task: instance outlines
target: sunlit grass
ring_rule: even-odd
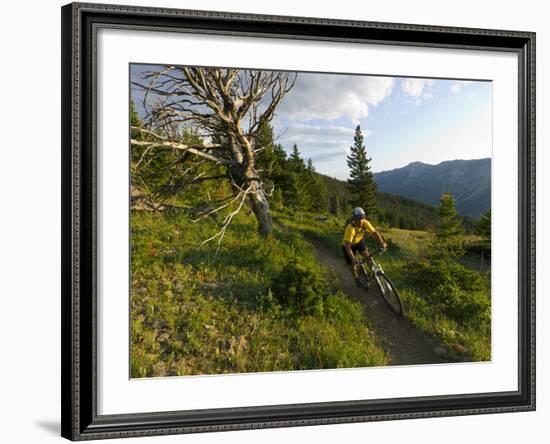
[[[215,221],[193,224],[184,214],[141,213],[133,212],[131,222],[131,371],[132,377],[166,376],[373,366],[387,364],[387,356],[376,344],[375,339],[366,322],[362,306],[341,292],[337,281],[331,273],[316,262],[311,246],[299,236],[277,231],[266,240],[258,236],[253,219],[244,215],[238,217],[227,232],[216,255],[217,246],[215,241],[199,249],[200,243],[218,230]],[[322,310],[311,314],[300,313],[296,308],[283,306],[271,292],[271,284],[290,260],[299,260],[308,272],[323,275],[325,280]]]
[[[491,359],[491,332],[490,319],[484,319],[480,322],[458,322],[444,313],[438,305],[428,303],[428,294],[415,286],[405,278],[404,265],[408,262],[424,256],[428,253],[433,234],[427,231],[380,227],[380,231],[390,246],[387,253],[377,258],[388,275],[396,284],[404,303],[406,317],[410,319],[417,328],[441,341],[453,356],[473,361],[486,361]],[[322,221],[315,220],[314,216],[305,217],[300,220],[289,213],[277,214],[277,219],[287,227],[322,242],[325,247],[329,248],[336,254],[341,254],[340,250],[344,220],[330,217]],[[486,265],[480,275],[486,283],[483,297],[490,299],[490,283]],[[480,271],[477,261],[469,257],[461,262],[471,270]],[[473,235],[465,236],[466,241],[477,241],[477,237]]]

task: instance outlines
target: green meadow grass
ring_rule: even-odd
[[[311,247],[300,235],[278,231],[266,239],[258,237],[252,217],[243,214],[238,216],[227,231],[216,256],[216,240],[198,249],[200,242],[215,234],[220,227],[211,219],[194,224],[183,214],[132,212],[131,221],[131,376],[135,378],[162,376],[379,366],[389,363],[386,354],[377,344],[365,318],[363,307],[343,293],[335,276],[316,261]],[[280,289],[286,285],[300,303],[286,301]],[[302,281],[287,272],[289,263],[301,270]],[[311,310],[302,303],[312,294],[317,297],[310,300]],[[308,287],[310,280],[316,287]],[[321,295],[313,294],[313,288]],[[278,293],[271,288],[280,288]]]
[[[456,359],[466,359],[470,361],[489,361],[491,356],[490,274],[485,271],[478,273],[477,261],[471,259],[462,261],[466,266],[460,277],[445,275],[438,282],[439,288],[432,288],[429,282],[422,282],[422,275],[411,278],[414,273],[415,264],[424,264],[423,259],[429,252],[429,245],[433,235],[429,232],[383,227],[377,227],[390,246],[384,255],[377,257],[386,273],[397,286],[405,307],[405,314],[417,328],[440,341]],[[276,218],[281,224],[306,236],[320,241],[335,254],[340,255],[344,220],[331,217],[323,221],[316,220],[313,216],[304,217],[300,220],[289,213],[277,213]],[[478,307],[482,315],[474,316],[478,313],[461,313],[460,310],[471,310]],[[466,281],[474,281],[478,284],[473,290]],[[468,236],[467,241],[475,241],[475,236]],[[430,280],[427,274],[423,279]]]

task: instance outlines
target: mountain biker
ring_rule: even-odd
[[[371,267],[373,259],[369,256],[368,250],[365,244],[365,235],[368,234],[378,243],[381,249],[386,249],[387,245],[380,234],[366,218],[364,209],[357,207],[352,210],[352,217],[346,223],[343,239],[343,243],[342,247],[345,259],[348,265],[350,265],[353,276],[357,281],[358,275],[358,267],[359,263],[355,255],[357,251],[365,258]]]

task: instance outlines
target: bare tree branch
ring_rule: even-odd
[[[225,204],[215,208],[211,209],[208,211],[204,213],[200,214],[200,216],[196,219],[192,220],[192,223],[195,223],[213,214],[218,212],[234,203],[241,196],[242,192],[241,192],[235,196],[232,200]]]
[[[258,145],[262,125],[271,121],[279,104],[296,83],[297,75],[292,73],[259,70],[168,66],[141,74],[141,79],[132,79],[132,87],[144,90],[145,128],[131,128],[150,136],[154,141],[139,141],[132,139],[132,146],[142,146],[146,148],[136,165],[141,167],[154,148],[171,149],[187,153],[225,167],[237,195],[230,202],[211,209],[206,213],[214,214],[238,203],[237,208],[228,214],[220,231],[208,241],[223,238],[228,225],[247,199],[256,217],[262,233],[267,233],[273,228],[267,199],[273,192],[274,184],[263,184],[261,175],[256,166],[257,156],[266,148]],[[187,128],[192,128],[210,143],[198,144],[182,144],[182,133]],[[195,177],[190,183],[221,178],[227,175],[208,177]]]
[[[200,150],[197,148],[208,149],[219,147],[219,145],[212,145],[208,144],[200,145],[186,145],[174,142],[162,141],[162,143],[149,142],[145,141],[139,141],[131,138],[131,144],[137,146],[147,146],[157,148],[173,149],[191,153],[214,162],[214,163],[231,166],[236,165],[236,162],[231,160],[214,156],[206,152]]]
[[[218,238],[217,247],[215,257],[218,255],[223,238],[227,229],[235,215],[239,213],[251,189],[251,186],[244,191],[238,194],[236,198],[242,197],[238,206],[236,209],[227,215],[222,224],[221,230],[211,237],[205,240],[199,245],[199,249],[206,244],[214,239]]]

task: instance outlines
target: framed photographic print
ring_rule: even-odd
[[[535,34],[525,32],[74,3],[62,7],[62,436],[78,440],[522,411],[535,409]]]

